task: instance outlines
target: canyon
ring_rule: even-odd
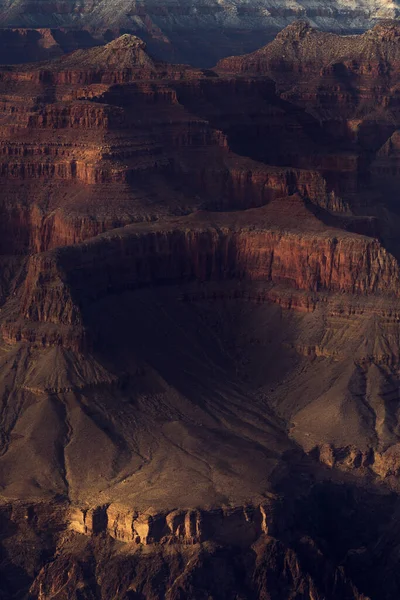
[[[361,35],[342,36],[317,30],[304,20],[288,25],[272,42],[250,54],[222,59],[212,69],[162,61],[139,36],[127,33],[99,46],[88,33],[84,46],[73,37],[30,36],[38,61],[17,60],[0,68],[0,590],[2,599],[57,600],[229,599],[388,600],[399,596],[400,582],[397,574],[400,455],[400,231],[399,102],[400,25],[382,22]]]

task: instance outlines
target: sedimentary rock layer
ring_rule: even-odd
[[[229,227],[229,219],[207,214],[204,219],[187,219],[169,229],[164,226],[131,226],[74,247],[36,255],[29,259],[21,304],[22,316],[33,321],[60,323],[73,325],[82,322],[78,308],[107,294],[117,293],[147,285],[156,285],[169,282],[243,280],[271,283],[285,283],[297,289],[313,291],[345,292],[355,294],[386,294],[395,298],[400,294],[398,263],[376,240],[329,230],[303,233],[260,228],[259,222],[268,217],[268,211],[251,212],[254,220],[250,228],[251,217]],[[296,208],[296,202],[281,200],[276,212]],[[211,218],[219,224],[211,228],[200,223]],[[305,210],[302,217],[308,218]]]

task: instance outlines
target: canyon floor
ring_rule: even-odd
[[[164,62],[155,58],[141,39],[128,33],[104,45],[40,55],[41,61],[0,66],[0,597],[5,600],[211,600],[391,600],[399,596],[400,460],[400,25],[383,23],[361,35],[342,36],[317,31],[304,22],[295,22],[254,53],[223,59],[212,70]]]

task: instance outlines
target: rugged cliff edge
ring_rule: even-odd
[[[400,127],[397,105],[399,32],[395,25],[379,26],[358,38],[319,33],[302,23],[290,26],[256,54],[224,60],[213,71],[157,61],[142,40],[133,35],[41,62],[0,67],[0,568],[2,597],[45,600],[226,599],[390,600],[399,594],[396,566],[400,451],[399,412],[400,319],[398,131]]]

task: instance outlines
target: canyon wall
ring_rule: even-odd
[[[314,598],[318,600],[390,600],[398,596],[398,583],[393,575],[391,529],[399,488],[399,263],[397,189],[397,78],[400,37],[397,26],[379,27],[355,40],[316,32],[303,23],[290,27],[256,55],[228,59],[210,71],[156,61],[141,40],[131,35],[43,63],[0,67],[0,399],[0,556],[1,593],[5,598],[135,600]],[[376,177],[392,170],[391,187],[377,188]]]
[[[169,231],[155,226],[152,230],[135,232],[135,226],[98,237],[92,241],[47,253],[38,254],[29,259],[26,278],[22,289],[20,316],[29,321],[77,326],[82,324],[82,312],[94,301],[105,296],[141,287],[175,282],[243,280],[286,285],[295,289],[353,294],[378,294],[395,298],[399,296],[399,275],[397,261],[375,240],[351,234],[303,234],[244,227],[237,231],[228,229],[221,219],[221,225],[215,229],[192,224],[190,229],[173,228]]]

